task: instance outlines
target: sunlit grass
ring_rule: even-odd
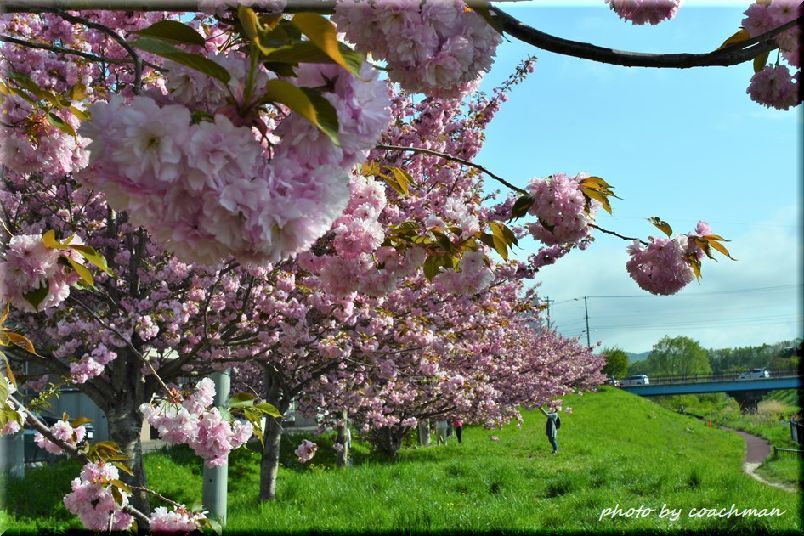
[[[736,528],[801,529],[799,495],[763,486],[742,473],[743,441],[733,433],[707,428],[705,424],[619,390],[606,391],[567,398],[565,405],[573,407],[573,414],[562,414],[558,456],[553,456],[544,434],[544,417],[538,412],[526,412],[524,426],[492,431],[471,427],[464,431],[464,445],[403,449],[397,462],[387,462],[371,454],[364,444],[356,443],[354,467],[336,468],[330,437],[317,438],[320,448],[311,465],[301,466],[291,452],[300,439],[299,435],[283,443],[283,466],[279,474],[277,502],[258,502],[259,453],[243,449],[234,453],[230,470],[229,529],[237,531],[355,530],[546,529],[591,531],[611,529]],[[12,498],[21,485],[39,502],[38,482],[50,480],[40,500],[50,506],[35,510],[22,508],[18,499],[10,500],[17,527],[76,525],[58,503],[76,470],[58,468],[32,473],[25,484],[13,483],[9,491]],[[147,470],[153,487],[190,504],[199,501],[201,464],[183,448],[147,456]],[[691,519],[686,515],[691,508],[728,508],[734,503],[739,508],[778,508],[786,513],[782,517],[742,519]],[[620,518],[598,521],[601,510],[617,504],[623,507],[680,508],[684,513],[675,523],[654,514],[642,519]],[[493,433],[500,441],[489,440]]]

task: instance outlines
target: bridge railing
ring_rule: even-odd
[[[740,372],[712,375],[698,375],[676,376],[657,376],[649,375],[649,381],[651,385],[699,383],[722,381],[734,381],[739,380],[740,375],[745,372]],[[798,376],[798,371],[794,368],[788,369],[769,369],[769,378],[748,378],[747,380],[759,381],[776,379],[783,377]]]

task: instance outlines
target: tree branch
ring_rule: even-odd
[[[72,15],[61,9],[43,9],[43,11],[50,12],[55,14],[66,21],[87,26],[89,28],[95,29],[109,36],[123,48],[131,58],[134,66],[134,72],[133,91],[135,95],[139,95],[142,87],[142,75],[143,61],[139,55],[128,42],[113,29],[102,24],[91,21],[82,17]],[[70,2],[56,2],[60,5]]]
[[[463,165],[475,168],[501,183],[507,187],[522,194],[527,194],[527,191],[516,186],[505,179],[495,174],[483,166],[461,158],[445,153],[425,148],[411,147],[407,147],[383,144],[377,144],[375,148],[383,150],[387,150],[406,151],[440,157],[446,160],[457,162]]]
[[[675,68],[681,69],[708,66],[730,66],[752,60],[760,54],[779,47],[772,39],[777,35],[804,22],[804,17],[790,22],[754,38],[720,49],[708,53],[698,54],[681,53],[665,54],[639,53],[602,47],[589,43],[573,41],[553,36],[535,29],[495,7],[491,7],[490,13],[499,23],[504,32],[519,40],[532,45],[537,48],[555,53],[610,64],[634,67]]]
[[[75,55],[87,59],[91,61],[113,63],[114,64],[124,64],[131,63],[131,59],[121,59],[109,58],[62,47],[53,45],[49,45],[31,42],[9,36],[0,36],[0,42],[5,42],[14,44],[28,48],[48,50],[49,51],[60,54]]]

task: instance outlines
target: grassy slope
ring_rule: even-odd
[[[345,471],[333,467],[333,453],[328,440],[319,440],[321,448],[312,466],[303,467],[292,460],[291,443],[284,444],[285,467],[280,471],[277,504],[259,504],[255,499],[258,480],[258,454],[243,450],[235,453],[230,473],[229,528],[237,530],[364,529],[374,530],[408,528],[421,530],[455,528],[480,530],[492,528],[601,530],[608,529],[761,526],[774,529],[801,529],[799,495],[763,486],[741,473],[744,444],[737,435],[715,429],[617,389],[598,393],[568,397],[566,404],[574,409],[573,415],[563,415],[559,434],[560,454],[552,457],[544,434],[543,418],[539,412],[527,412],[522,430],[513,426],[494,432],[472,427],[465,431],[464,444],[404,450],[397,463],[383,463],[358,445],[355,466]],[[24,483],[11,484],[9,498],[19,527],[32,527],[32,516],[39,517],[40,525],[65,527],[73,522],[58,502],[74,470],[50,468],[32,473]],[[200,498],[200,464],[180,449],[147,457],[147,469],[157,489],[192,504]],[[689,508],[729,508],[733,502],[740,508],[778,508],[787,512],[782,517],[751,519],[688,519]],[[683,508],[683,516],[675,523],[656,517],[597,521],[600,511],[617,503],[627,508],[641,506]],[[496,443],[488,438],[493,434],[500,438]]]
[[[653,399],[666,407],[676,410],[682,403],[686,413],[710,420],[716,424],[744,431],[764,438],[778,448],[797,449],[801,446],[792,441],[788,424],[780,420],[781,416],[788,417],[799,410],[799,399],[796,390],[772,392],[760,403],[756,414],[741,414],[737,402],[726,394],[698,396],[694,395],[685,395]],[[790,485],[804,485],[800,458],[794,453],[780,452],[777,456],[771,455],[758,471],[763,477]],[[794,399],[794,404],[788,403]]]

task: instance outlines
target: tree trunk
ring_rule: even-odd
[[[337,465],[343,467],[347,466],[349,462],[349,452],[351,444],[351,440],[349,430],[349,419],[347,410],[343,410],[342,414],[337,426],[337,436],[336,441],[342,445],[342,449],[337,456]]]
[[[394,459],[398,457],[398,452],[401,447],[404,436],[408,429],[403,427],[394,426],[380,428],[374,435],[376,439],[375,446],[384,454],[390,458]]]
[[[419,445],[424,446],[430,446],[430,428],[429,419],[423,419],[419,421],[417,427],[418,431],[418,435]]]
[[[116,443],[127,457],[126,465],[131,468],[133,476],[120,471],[121,480],[132,486],[146,487],[146,478],[143,461],[142,446],[140,436],[143,420],[137,409],[126,404],[123,406],[116,405],[106,410],[110,439]],[[130,499],[131,505],[143,512],[150,512],[148,501],[148,496],[144,491],[135,489]],[[123,403],[129,401],[129,397],[124,397]]]
[[[276,481],[280,456],[280,446],[282,431],[280,420],[267,416],[264,434],[264,442],[261,461],[260,474],[260,491],[259,495],[261,501],[272,501],[276,499]],[[266,401],[274,405],[284,415],[289,406],[289,401],[285,401],[282,391],[281,378],[268,366],[263,366],[263,395]]]

